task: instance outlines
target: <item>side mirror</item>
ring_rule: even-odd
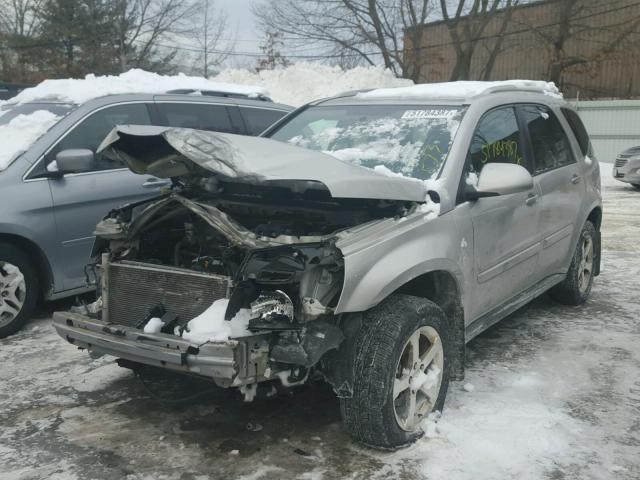
[[[91,171],[94,165],[94,154],[91,150],[85,149],[69,149],[59,152],[56,156],[55,161],[50,163],[47,167],[47,171],[51,173],[57,173],[61,175],[65,173],[74,173]]]
[[[485,165],[480,173],[477,186],[467,186],[465,193],[465,200],[475,200],[479,198],[494,196],[505,195],[527,191],[533,188],[533,178],[527,169],[517,164],[499,163],[490,163]]]

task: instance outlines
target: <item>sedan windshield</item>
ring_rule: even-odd
[[[72,105],[45,103],[29,103],[18,105],[6,105],[0,108],[0,138],[3,143],[0,152],[0,171],[5,169],[53,126],[73,109]]]
[[[27,104],[13,105],[10,104],[0,107],[0,126],[10,123],[15,118],[20,115],[29,115],[39,111],[47,111],[58,117],[65,117],[73,108],[73,106],[68,104],[40,103],[25,103]]]
[[[355,164],[425,180],[436,177],[444,162],[464,112],[462,107],[443,106],[373,105],[323,106],[309,107],[269,134],[271,138],[306,148],[324,152],[345,161]]]

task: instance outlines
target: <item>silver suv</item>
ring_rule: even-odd
[[[459,93],[423,86],[404,89],[353,93],[312,103],[290,114],[258,138],[167,128],[117,127],[102,144],[104,154],[125,161],[136,173],[174,179],[172,193],[111,212],[97,227],[98,240],[93,253],[101,277],[102,297],[84,313],[56,312],[53,325],[64,339],[79,347],[120,358],[120,365],[144,372],[153,367],[202,376],[222,387],[238,387],[247,402],[259,395],[305,382],[313,374],[321,374],[333,387],[340,400],[345,427],[355,439],[373,447],[394,448],[411,442],[422,434],[421,424],[431,412],[442,409],[450,379],[463,377],[465,344],[484,330],[545,291],[564,304],[579,305],[587,299],[600,264],[600,228],[602,213],[598,162],[588,155],[589,138],[575,111],[555,93],[537,84],[480,84]]]
[[[17,331],[31,315],[38,299],[51,300],[75,295],[94,288],[87,285],[85,269],[94,239],[93,232],[96,223],[109,210],[125,203],[154,197],[171,182],[150,174],[142,177],[131,172],[124,163],[107,159],[94,153],[102,140],[117,124],[167,125],[252,135],[257,135],[293,108],[271,102],[241,98],[230,98],[224,92],[204,92],[212,95],[167,94],[163,95],[142,94],[112,95],[88,101],[81,105],[56,102],[51,100],[7,105],[0,109],[0,127],[11,126],[14,120],[37,118],[41,115],[59,118],[48,131],[24,151],[5,162],[0,161],[0,339]],[[12,139],[2,139],[10,144]]]

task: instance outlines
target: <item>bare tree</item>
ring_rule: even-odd
[[[224,10],[216,8],[215,0],[198,0],[196,3],[196,10],[197,14],[193,21],[194,29],[187,35],[193,39],[201,52],[195,62],[200,66],[199,71],[206,79],[211,73],[211,68],[219,65],[226,60],[233,51],[235,44],[234,40],[225,39],[229,34],[227,16]]]
[[[334,60],[338,63],[344,63],[348,57],[358,58],[361,63],[373,65],[381,63],[397,75],[417,80],[422,64],[422,57],[418,55],[404,55],[404,44],[405,40],[413,45],[420,45],[422,29],[416,27],[425,23],[432,10],[430,0],[267,0],[267,2],[254,7],[254,12],[263,31],[280,32],[285,40],[293,47],[311,47],[321,53],[317,57]],[[405,31],[409,36],[405,39]]]
[[[624,50],[625,44],[633,43],[635,35],[640,34],[640,15],[634,14],[635,5],[617,1],[603,2],[599,0],[564,0],[556,5],[557,11],[554,17],[557,21],[550,25],[537,26],[532,24],[525,24],[541,40],[541,46],[549,51],[549,63],[547,75],[549,80],[561,85],[564,72],[572,67],[600,62]],[[600,47],[587,49],[575,48],[576,44],[588,43],[592,45],[596,42]],[[609,17],[607,15],[618,11],[628,11],[628,15],[623,14],[623,20],[619,16]]]
[[[37,13],[43,0],[0,0],[0,71],[4,77],[12,76],[14,80],[25,81],[27,76],[26,68],[27,64],[22,55],[22,50],[11,48],[16,46],[24,47],[33,42],[38,30],[39,20]]]
[[[441,12],[451,39],[451,44],[456,56],[456,61],[450,75],[450,80],[467,80],[471,78],[471,66],[473,57],[480,40],[489,24],[494,18],[498,18],[496,14],[500,11],[502,14],[499,20],[500,24],[498,29],[498,33],[492,43],[483,42],[484,47],[488,49],[488,60],[482,75],[482,79],[489,79],[496,60],[501,50],[507,27],[510,21],[513,7],[518,4],[518,0],[480,0],[449,2],[445,0],[440,0]]]
[[[186,0],[114,0],[115,4],[114,32],[120,71],[125,71],[133,67],[140,67],[160,71],[167,70],[167,65],[176,54],[176,49],[169,45],[173,35],[180,35],[187,34],[192,28],[186,24],[192,19],[197,11],[197,5]]]
[[[282,35],[280,32],[275,32],[271,31],[266,33],[264,43],[259,47],[265,56],[258,59],[255,69],[258,72],[262,70],[272,70],[278,67],[285,67],[291,64],[289,61],[281,52],[283,46]]]

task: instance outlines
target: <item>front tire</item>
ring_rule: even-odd
[[[550,290],[551,296],[557,301],[564,304],[577,306],[585,302],[589,295],[592,287],[595,269],[596,253],[596,230],[593,224],[588,220],[584,226],[579,237],[569,270],[565,279]]]
[[[354,352],[354,381],[352,398],[341,398],[341,409],[345,427],[355,440],[376,448],[393,449],[409,444],[423,435],[421,424],[429,413],[442,410],[449,382],[449,346],[448,331],[443,311],[434,303],[424,299],[407,295],[392,295],[380,305],[365,313],[363,326],[357,336]]]
[[[640,190],[640,184],[631,184],[635,189]]]
[[[38,295],[38,280],[36,271],[28,256],[23,251],[8,243],[0,242],[0,338],[4,338],[18,331],[31,316],[36,306]]]

